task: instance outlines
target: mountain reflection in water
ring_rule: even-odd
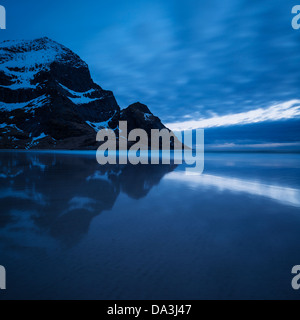
[[[98,165],[94,152],[22,152],[0,151],[0,265],[6,266],[8,291],[0,292],[0,299],[151,299],[183,300],[181,299],[299,299],[299,293],[291,288],[291,268],[300,262],[300,242],[299,238],[300,220],[300,154],[205,154],[205,169],[202,175],[186,175],[185,166],[152,165],[136,166],[127,165],[103,166]]]
[[[103,211],[112,209],[120,193],[124,193],[135,200],[145,197],[153,186],[157,185],[165,174],[170,172],[176,167],[164,165],[149,166],[145,165],[114,165],[100,166],[97,162],[94,155],[70,155],[39,153],[19,153],[9,152],[1,154],[1,166],[0,177],[1,181],[0,198],[1,205],[0,228],[10,223],[17,223],[14,212],[23,211],[26,207],[26,212],[30,212],[30,218],[39,229],[62,241],[65,245],[72,245],[78,242],[85,233],[87,233],[92,219]]]

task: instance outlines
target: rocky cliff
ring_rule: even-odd
[[[96,142],[96,132],[103,128],[112,128],[118,136],[118,121],[123,120],[128,121],[128,129],[141,128],[148,132],[152,129],[161,129],[165,127],[158,118],[153,115],[145,105],[138,103],[134,104],[123,110],[120,109],[112,92],[104,90],[92,80],[88,66],[80,57],[67,48],[48,38],[42,38],[31,41],[5,41],[0,44],[0,149],[66,149],[70,150],[79,149],[96,149],[99,143]]]

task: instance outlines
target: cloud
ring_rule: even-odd
[[[298,35],[290,26],[290,7],[287,2],[273,1],[258,1],[250,4],[243,0],[231,0],[227,1],[213,0],[209,2],[188,0],[184,2],[169,0],[148,2],[144,1],[124,4],[122,10],[117,6],[107,13],[111,20],[106,26],[94,30],[80,53],[90,66],[95,80],[106,88],[113,90],[122,108],[138,100],[144,103],[165,122],[173,122],[187,115],[194,116],[198,111],[206,119],[212,111],[222,115],[250,110],[251,105],[265,106],[278,101],[286,101],[300,98],[299,84],[300,78],[299,68],[300,50]]]
[[[131,103],[138,101],[149,103],[160,96],[167,96],[168,100],[172,100],[172,94],[177,99],[176,90],[171,91],[169,86],[167,86],[165,76],[172,75],[172,67],[174,59],[176,59],[176,48],[178,44],[174,36],[174,31],[175,27],[164,11],[163,5],[145,4],[141,7],[134,9],[135,14],[129,16],[127,21],[123,24],[115,24],[105,28],[90,40],[83,53],[90,66],[96,80],[105,87],[113,90],[122,107],[125,107]],[[174,77],[168,82],[176,87],[178,82],[181,86],[184,81],[182,77],[178,78]]]
[[[239,150],[246,149],[244,150],[251,149],[260,149],[269,150],[275,148],[273,149],[278,149],[283,148],[281,149],[292,148],[297,148],[297,151],[298,150],[300,146],[300,142],[291,142],[289,143],[265,143],[245,144],[228,143],[220,144],[212,144],[208,145],[208,148],[212,150],[217,149],[215,150],[222,149],[226,150],[228,149]]]
[[[300,53],[299,33],[291,28],[291,9],[294,4],[292,0],[262,0],[258,1],[234,0],[184,0],[152,0],[110,1],[86,0],[83,6],[81,1],[63,1],[53,0],[50,7],[46,1],[26,0],[7,1],[7,12],[13,12],[9,20],[9,27],[2,36],[7,39],[32,38],[46,35],[66,45],[80,55],[89,64],[94,80],[106,89],[113,90],[121,107],[127,107],[131,102],[142,101],[165,122],[176,122],[188,114],[194,118],[198,111],[204,119],[212,112],[223,115],[247,111],[254,105],[265,106],[277,101],[287,101],[293,99],[300,99],[300,73],[299,69]]]
[[[179,131],[196,129],[201,128],[203,129],[208,128],[220,127],[236,125],[241,125],[257,123],[269,121],[274,121],[292,119],[300,117],[300,100],[293,100],[277,104],[267,108],[261,108],[245,112],[233,114],[222,116],[215,116],[210,118],[179,122],[175,123],[167,123],[166,126],[174,131]]]

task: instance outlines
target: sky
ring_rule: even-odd
[[[252,123],[279,120],[281,112],[284,108],[282,120],[294,119],[300,117],[300,30],[294,30],[291,25],[292,15],[292,7],[300,3],[288,0],[209,0],[127,0],[84,0],[45,1],[29,0],[1,0],[7,11],[7,30],[0,30],[0,40],[15,39],[31,39],[47,36],[69,47],[88,63],[93,79],[105,89],[113,91],[121,108],[138,101],[148,105],[152,112],[173,128],[187,128],[193,122],[195,127],[206,124],[208,128],[214,123],[225,126],[237,124],[241,121]]]

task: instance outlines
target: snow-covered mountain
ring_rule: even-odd
[[[132,129],[136,127],[149,129],[154,128],[165,128],[159,119],[152,114],[146,106],[137,103],[121,111],[112,92],[104,90],[92,80],[87,64],[77,55],[67,48],[48,38],[41,38],[31,41],[5,41],[0,44],[0,148],[5,149],[97,149],[96,132],[103,127],[111,128],[117,131],[119,120],[128,120]]]

